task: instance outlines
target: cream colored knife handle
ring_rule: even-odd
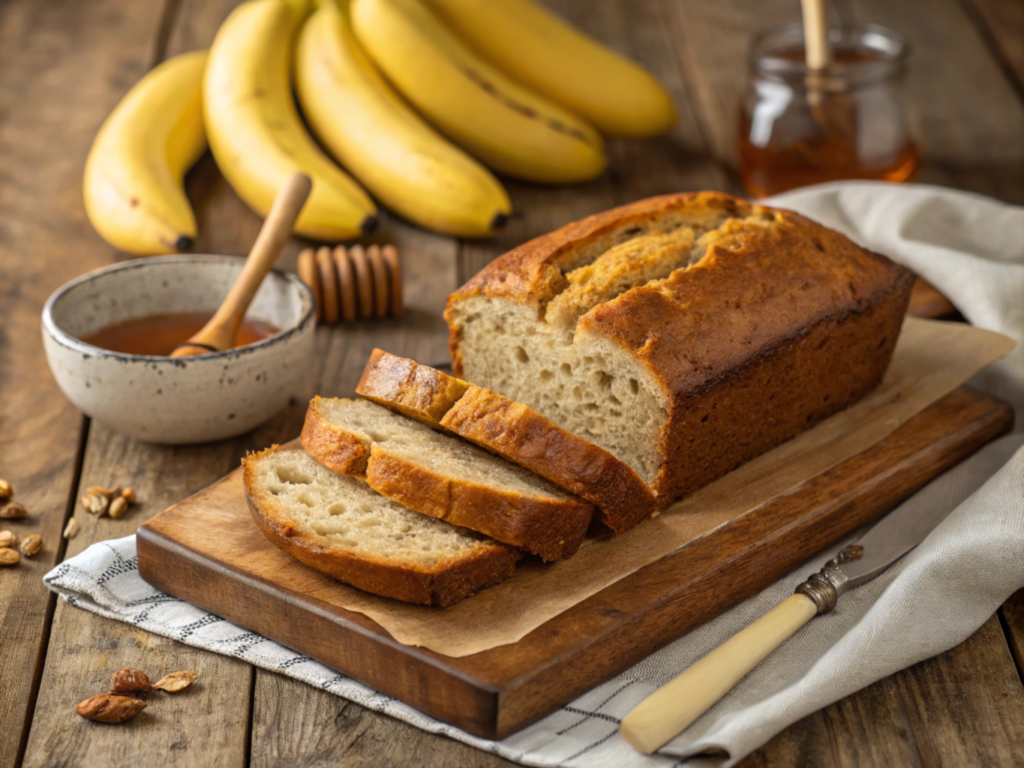
[[[709,653],[638,705],[621,723],[620,732],[631,745],[643,753],[652,753],[682,731],[718,701],[761,661],[818,613],[817,604],[804,594],[794,594],[755,622]]]

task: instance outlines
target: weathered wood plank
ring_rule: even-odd
[[[54,735],[66,746],[68,756],[88,755],[90,762],[120,764],[128,754],[146,764],[163,761],[174,764],[245,765],[248,744],[254,674],[251,666],[238,660],[198,650],[109,621],[61,603],[57,606],[38,700],[25,755],[26,765],[51,765]],[[205,446],[171,448],[140,443],[116,434],[94,422],[86,443],[78,497],[89,485],[132,485],[140,502],[121,519],[95,518],[74,506],[83,531],[66,548],[71,557],[95,542],[131,534],[141,522],[234,468],[246,450],[290,437],[302,409],[296,405],[270,424],[243,438]],[[204,682],[186,695],[168,702],[152,695],[150,708],[126,729],[96,726],[73,715],[73,706],[82,698],[102,691],[112,671],[132,665],[154,674],[192,668],[199,672]],[[201,226],[195,252],[246,253],[261,221],[242,204],[220,177],[209,155],[191,172],[187,186]],[[161,32],[167,36],[162,52],[168,55],[209,45],[217,26],[234,2],[221,4],[218,18],[216,4],[174,3],[168,6],[178,12],[149,37],[159,45]],[[144,68],[119,84],[118,98],[143,72]]]
[[[244,765],[249,726],[252,667],[236,659],[198,650],[89,613],[60,601],[57,606],[38,698],[25,756],[25,765],[52,765],[54,744],[59,742],[69,758],[88,755],[89,764],[121,764],[128,754],[146,764],[161,762],[180,765]],[[77,507],[76,512],[82,532],[68,543],[67,556],[74,556],[94,542],[130,535],[141,522],[232,469],[257,436],[200,447],[171,448],[140,443],[117,434],[94,422],[89,434],[79,493],[91,485],[133,487],[139,501],[122,518],[96,517]],[[74,714],[74,706],[89,695],[104,692],[111,673],[125,667],[139,668],[152,676],[190,668],[201,674],[203,684],[182,698],[149,696],[150,708],[127,728],[105,727],[86,722]]]
[[[1020,677],[1024,680],[1024,590],[1019,590],[1004,603],[1000,610],[1004,631]]]
[[[926,765],[1024,765],[1024,691],[997,617],[993,616],[973,635],[959,646],[933,659],[927,660],[894,676],[894,681],[913,729],[922,763]]]
[[[24,766],[84,765],[115,765],[245,766],[250,711],[249,694],[252,667],[241,661],[195,649],[120,623],[90,615],[61,601],[54,616],[62,641],[50,651],[25,757]],[[126,724],[114,726],[86,721],[74,713],[78,701],[108,690],[111,673],[124,667],[142,669],[154,680],[167,673],[191,668],[201,676],[191,688],[176,694],[147,694],[147,709]]]
[[[804,768],[840,768],[831,749],[831,737],[828,724],[823,710],[811,714],[779,733],[759,749],[739,762],[737,768],[776,768],[776,766],[800,766]]]
[[[967,8],[975,14],[983,28],[983,32],[989,39],[993,55],[1000,60],[1004,68],[1016,82],[1018,93],[1024,94],[1024,3],[1019,0],[968,0]]]
[[[450,739],[422,731],[412,726],[281,675],[260,671],[253,722],[252,768],[272,768],[299,764],[311,767],[363,768],[367,766],[417,765],[426,768],[445,768],[452,766],[471,768],[498,768],[515,765],[497,756]]]
[[[906,35],[914,48],[905,87],[908,121],[923,150],[923,164],[917,181],[948,185],[974,191],[1014,203],[1024,202],[1024,105],[958,0],[904,0],[895,4],[889,0],[850,0],[857,21],[881,23]]]
[[[682,0],[678,2],[661,4],[665,32],[675,42],[674,51],[688,89],[692,95],[702,132],[707,138],[708,150],[723,167],[735,170],[736,127],[740,100],[747,78],[747,50],[751,39],[758,32],[766,28],[800,21],[800,5],[786,0],[723,0],[709,4],[698,0]]]
[[[41,583],[41,576],[58,561],[63,548],[61,534],[74,482],[82,418],[60,393],[47,368],[40,336],[39,316],[46,297],[65,280],[111,261],[112,253],[87,223],[81,198],[81,181],[86,153],[96,129],[125,89],[145,71],[153,58],[153,43],[161,18],[161,3],[126,3],[104,0],[85,4],[61,0],[45,3],[15,0],[0,5],[0,187],[0,272],[3,276],[0,357],[0,476],[10,481],[31,515],[26,521],[8,526],[21,536],[35,531],[43,536],[44,548],[36,557],[0,574],[0,634],[4,646],[0,681],[0,766],[14,766],[24,745],[27,718],[31,715],[54,601]]]

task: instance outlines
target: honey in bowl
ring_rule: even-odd
[[[162,314],[130,319],[104,327],[93,333],[84,335],[81,341],[111,351],[137,355],[168,356],[179,346],[200,330],[209,320],[212,315],[199,312],[183,312]],[[243,347],[277,334],[280,329],[267,322],[245,318],[238,330],[235,347]]]

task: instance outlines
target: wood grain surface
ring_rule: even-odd
[[[27,723],[32,713],[55,601],[42,584],[41,576],[65,556],[61,534],[74,491],[84,423],[78,411],[63,397],[48,371],[40,339],[39,315],[47,296],[66,280],[111,261],[111,252],[86,222],[81,197],[82,170],[93,133],[124,92],[151,66],[162,10],[154,4],[100,0],[87,6],[74,3],[42,4],[25,2],[0,4],[0,362],[0,476],[10,482],[30,517],[9,526],[20,537],[37,532],[43,537],[43,551],[0,575],[0,636],[3,649],[0,678],[0,768],[15,765],[24,746]],[[74,42],[89,39],[89,46]]]
[[[199,449],[160,449],[126,440],[84,420],[58,392],[45,366],[37,321],[45,298],[59,284],[91,269],[126,257],[105,246],[86,221],[80,191],[85,154],[99,124],[119,97],[153,64],[176,52],[207,46],[236,0],[92,0],[8,0],[0,5],[0,356],[0,476],[12,482],[32,516],[16,532],[42,532],[45,550],[32,561],[0,573],[0,692],[0,765],[73,763],[87,753],[95,764],[122,762],[130,745],[140,766],[163,760],[197,765],[238,763],[504,765],[505,761],[399,723],[296,683],[175,644],[150,641],[156,666],[195,666],[217,672],[189,698],[206,718],[177,717],[158,738],[121,740],[124,731],[81,722],[71,713],[80,691],[100,679],[95,664],[121,665],[138,642],[130,628],[59,605],[41,586],[40,575],[66,555],[59,533],[80,487],[105,477],[138,485],[143,503],[119,521],[101,520],[72,542],[71,554],[93,541],[131,532],[145,519],[233,466],[243,450],[297,435],[301,405],[247,437]],[[441,296],[505,249],[582,215],[649,194],[705,188],[739,192],[733,167],[735,101],[745,79],[745,46],[752,32],[795,18],[797,4],[782,0],[550,0],[555,10],[649,66],[669,88],[682,119],[669,136],[642,142],[609,142],[609,173],[595,182],[562,189],[507,182],[517,213],[495,240],[459,243],[389,220],[375,240],[397,242],[416,275],[407,280],[421,309],[404,323],[345,327],[318,332],[319,365],[310,384],[326,395],[349,394],[370,348],[382,345],[431,363],[446,360],[444,329],[435,315]],[[1017,203],[1024,201],[1021,0],[836,0],[837,16],[888,23],[909,36],[915,48],[905,96],[925,153],[921,180],[971,189]],[[994,710],[1021,719],[1019,670],[1024,656],[1024,598],[1016,596],[969,642],[812,715],[785,731],[745,761],[751,765],[847,765],[982,764],[963,755],[1002,756],[1019,763],[1019,733],[986,725]],[[187,179],[202,235],[195,251],[244,254],[260,223],[228,187],[207,155]],[[896,682],[904,676],[923,681],[959,677],[958,699],[935,698],[927,703],[934,717],[911,719]],[[273,711],[284,689],[291,732],[256,714]],[[999,675],[973,674],[963,658],[998,665]],[[289,267],[303,243],[295,240],[280,262]],[[63,739],[72,739],[77,751],[54,747]],[[334,711],[330,728],[320,719]]]

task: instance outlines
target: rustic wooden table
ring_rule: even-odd
[[[199,447],[165,448],[134,442],[82,417],[57,390],[44,360],[39,327],[40,308],[51,290],[72,277],[122,258],[98,237],[85,218],[81,193],[82,168],[91,139],[113,105],[152,64],[178,52],[207,46],[235,0],[168,0],[164,2],[5,0],[0,6],[0,478],[10,479],[32,517],[18,529],[43,533],[44,551],[0,575],[0,765],[270,765],[283,763],[361,765],[494,766],[506,762],[231,658],[198,651],[60,603],[40,583],[45,571],[95,542],[132,533],[142,521],[236,467],[244,452],[296,436],[305,407],[301,402],[244,438]],[[652,194],[706,188],[740,192],[733,167],[734,112],[745,75],[745,48],[753,31],[797,18],[796,0],[558,0],[551,3],[576,23],[646,64],[670,89],[682,119],[670,136],[644,142],[611,142],[611,169],[592,184],[557,190],[509,182],[517,213],[497,240],[459,243],[387,218],[376,238],[397,244],[407,264],[408,317],[401,321],[318,330],[318,367],[310,373],[309,392],[348,395],[372,346],[431,362],[446,360],[446,333],[439,312],[449,291],[505,249],[583,215]],[[748,758],[744,765],[1024,765],[1024,593],[1017,594],[963,645],[893,676],[796,723]],[[906,92],[910,121],[921,143],[926,161],[918,180],[968,189],[1019,204],[1024,203],[1024,2],[1020,0],[836,0],[844,19],[879,22],[904,32],[915,46]],[[112,669],[128,666],[154,670],[197,669],[204,683],[126,728],[95,727],[74,715],[74,704],[101,689]],[[260,223],[227,186],[207,155],[187,183],[200,220],[198,252],[245,253]],[[83,531],[69,543],[59,536],[83,488],[92,484],[134,486],[142,503],[120,520],[82,515]],[[292,243],[282,262],[292,267],[300,244]]]

